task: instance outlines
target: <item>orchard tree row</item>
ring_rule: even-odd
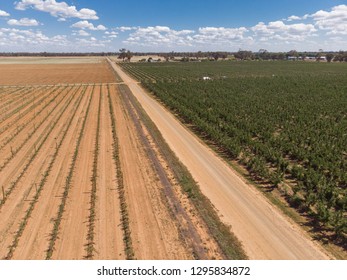
[[[204,64],[189,65],[178,63],[144,66],[140,64],[126,65],[126,70],[143,82],[144,86],[163,102],[186,123],[192,125],[201,137],[217,145],[219,151],[243,164],[257,180],[271,184],[272,188],[279,188],[285,195],[291,204],[315,217],[316,221],[333,230],[337,236],[344,238],[347,230],[346,208],[347,204],[347,67],[342,64],[278,63],[260,62],[238,63]],[[201,80],[209,74],[212,80]]]

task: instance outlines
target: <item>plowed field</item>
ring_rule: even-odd
[[[0,85],[52,85],[60,83],[64,84],[79,83],[91,84],[92,83],[109,83],[114,81],[114,76],[107,63],[104,61],[101,63],[55,64],[0,64]]]
[[[139,118],[137,110],[122,87],[116,84],[116,78],[106,63],[91,66],[87,64],[79,65],[45,65],[6,65],[7,69],[16,69],[16,74],[0,69],[0,84],[43,84],[35,86],[0,87],[0,259],[133,259],[224,259],[222,251],[186,195],[181,191],[150,132]]]

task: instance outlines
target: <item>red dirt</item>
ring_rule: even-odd
[[[98,63],[90,64],[86,63],[78,64],[0,64],[0,85],[49,85],[61,83],[65,84],[84,83],[107,83],[114,82],[114,76],[108,67],[108,65],[105,61],[102,63]]]
[[[125,202],[127,206],[133,251],[135,259],[192,259],[197,256],[196,249],[203,248],[199,257],[213,259],[222,259],[221,251],[215,241],[211,240],[207,229],[189,200],[180,190],[159,150],[145,126],[129,106],[125,106],[125,101],[121,96],[118,86],[113,83],[96,85],[43,86],[33,87],[0,88],[0,106],[3,110],[2,117],[4,121],[0,123],[0,259],[46,259],[49,246],[54,243],[52,259],[84,259],[87,255],[88,232],[94,232],[91,259],[127,259],[125,249],[121,215],[121,204],[118,192],[117,169],[122,171],[125,194]],[[91,224],[87,221],[91,215],[92,179],[94,167],[95,149],[99,107],[101,101],[100,113],[99,148],[96,160],[96,179],[95,222]],[[31,82],[49,82],[43,78],[27,74],[18,77],[10,76],[14,84],[20,80]],[[115,151],[109,100],[114,110],[116,125],[116,132],[119,142],[119,151]],[[64,188],[69,180],[68,175],[72,167],[73,170],[64,208],[59,210],[64,194]],[[92,69],[84,63],[91,73],[84,73],[88,79],[98,72],[94,64]],[[47,72],[46,77],[54,77],[43,65],[35,65],[38,71]],[[55,76],[54,82],[66,84],[65,76]],[[63,209],[63,213],[58,228],[54,228],[58,214]],[[120,166],[116,166],[116,162],[113,157],[114,152],[119,152]],[[68,82],[76,82],[78,76],[69,72],[74,78]],[[168,198],[167,187],[174,188]],[[72,166],[75,149],[77,156],[74,166]],[[58,234],[52,243],[50,242],[54,232]],[[33,100],[24,105],[28,98]],[[80,134],[81,142],[77,145]],[[84,120],[86,125],[82,131]],[[88,103],[90,107],[87,115]]]

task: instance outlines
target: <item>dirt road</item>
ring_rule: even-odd
[[[243,181],[241,177],[193,134],[189,131],[167,110],[144,91],[137,82],[124,73],[117,64],[111,63],[114,68],[141,104],[149,116],[156,125],[171,148],[179,158],[187,167],[205,195],[209,198],[218,211],[223,221],[232,226],[232,230],[242,243],[250,259],[329,259],[329,257],[319,245],[312,241],[308,235],[297,225],[292,222],[276,208],[268,202],[266,198],[257,190]]]

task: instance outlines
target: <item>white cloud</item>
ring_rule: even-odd
[[[287,21],[292,21],[301,20],[301,17],[293,15],[289,17],[288,17]]]
[[[295,24],[286,24],[282,21],[269,22],[271,23],[265,24],[264,22],[260,22],[255,26],[251,28],[255,35],[259,40],[264,41],[277,39],[275,40],[285,40],[302,41],[306,39],[311,36],[314,36],[316,31],[317,31],[314,25],[301,23]]]
[[[108,35],[117,35],[118,33],[119,32],[111,31],[112,32],[106,31],[105,34]]]
[[[241,41],[248,38],[244,36],[247,31],[248,33],[248,29],[244,27],[236,28],[214,27],[202,27],[204,28],[199,28],[199,33],[193,36],[193,40],[197,43],[204,44],[216,44],[216,45],[220,44],[233,42],[237,41]]]
[[[77,39],[78,45],[81,47],[89,47],[87,48],[94,47],[101,48],[106,47],[106,45],[107,41],[97,40],[96,38],[92,37],[88,39]]]
[[[19,20],[13,19],[8,20],[7,23],[8,25],[21,26],[38,26],[39,24],[39,22],[38,21],[34,19],[23,18]]]
[[[109,35],[108,36],[104,38],[109,38],[113,39],[118,37],[118,32],[112,31],[111,32],[107,31],[106,30],[105,35]]]
[[[70,18],[78,18],[70,24],[73,36],[59,35],[53,37],[44,35],[41,31],[8,29],[0,28],[0,51],[11,50],[25,51],[31,48],[34,51],[53,51],[61,49],[63,51],[111,51],[117,49],[116,43],[120,44],[122,40],[113,40],[119,36],[127,38],[122,42],[130,48],[145,51],[167,51],[178,50],[182,51],[215,50],[237,51],[239,48],[255,50],[265,48],[271,51],[284,51],[292,49],[303,50],[317,50],[321,48],[328,50],[334,50],[345,49],[347,45],[347,5],[339,5],[325,11],[321,10],[309,15],[292,15],[285,19],[269,22],[260,22],[256,25],[251,27],[203,27],[193,30],[179,30],[166,26],[150,26],[146,27],[122,26],[108,29],[103,24],[97,25],[90,19],[98,19],[95,11],[88,9],[78,9],[70,4],[74,1],[60,0],[18,0],[15,4],[17,9],[22,10],[33,9],[49,13],[59,21],[66,21]],[[7,18],[8,24],[14,26],[36,26],[40,24],[37,20],[24,18],[18,20]],[[10,16],[7,12],[0,10],[0,17]],[[91,37],[91,33],[95,33],[96,37]],[[103,31],[98,33],[91,31]]]
[[[131,45],[154,46],[160,46],[160,45],[169,47],[177,45],[182,46],[189,46],[191,45],[187,35],[195,32],[192,30],[183,30],[177,31],[170,28],[166,26],[157,26],[153,27],[144,27],[146,28],[139,27],[134,32],[129,35],[128,39],[123,42]]]
[[[130,27],[122,26],[120,27],[116,27],[116,29],[122,31],[120,32],[130,31],[138,29],[138,27]]]
[[[115,28],[121,32],[132,31],[124,42],[130,45],[159,50],[163,48],[170,49],[178,48],[185,49],[214,49],[237,50],[238,48],[251,49],[255,49],[261,46],[277,51],[290,49],[307,50],[317,50],[322,46],[329,50],[344,49],[347,38],[340,35],[347,35],[347,5],[340,5],[332,8],[328,11],[319,11],[313,14],[305,14],[301,16],[292,15],[285,19],[268,22],[260,22],[256,25],[252,27],[238,27],[234,28],[224,27],[202,27],[195,31],[189,30],[184,30],[178,31],[166,26],[144,27],[130,27],[124,26]],[[342,38],[335,45],[331,38],[336,37]]]
[[[0,17],[7,17],[11,15],[5,11],[1,10],[0,11]]]
[[[90,9],[84,8],[77,10],[75,6],[70,6],[65,2],[56,2],[56,0],[22,0],[17,2],[15,8],[18,10],[25,10],[31,8],[44,12],[50,13],[53,17],[68,18],[77,18],[84,19],[97,20],[98,18],[96,11]]]
[[[71,25],[71,27],[76,28],[85,29],[94,30],[103,31],[108,29],[105,26],[101,25],[95,26],[91,23],[86,20],[81,21],[74,23],[76,24]]]
[[[86,36],[84,37],[89,36],[90,36],[90,33],[89,33],[84,30],[78,30],[78,31],[73,33],[73,35],[82,36]]]
[[[245,35],[249,30],[244,27],[236,28],[214,27],[200,27],[197,31],[191,30],[174,30],[166,26],[151,26],[149,27],[139,27],[134,32],[130,33],[128,38],[123,43],[145,47],[151,47],[160,50],[160,48],[193,48],[197,47],[200,49],[206,49],[208,48],[213,49],[226,50],[233,46],[242,46],[253,43],[253,38]]]
[[[310,17],[312,17],[315,22],[315,24],[319,29],[328,31],[328,34],[340,34],[347,35],[347,5],[340,5],[332,8],[329,12],[321,10],[311,15]]]
[[[14,28],[0,28],[0,32],[1,34],[0,38],[0,42],[3,47],[6,47],[11,50],[18,51],[28,51],[31,46],[32,50],[39,51],[38,47],[39,48],[52,47],[66,46],[65,47],[69,44],[65,35],[57,35],[52,37],[48,37],[40,31],[25,30],[21,30]]]
[[[0,52],[45,52],[43,51],[52,52],[79,52],[90,51],[94,52],[107,51],[111,51],[115,49],[110,40],[100,40],[94,37],[86,38],[70,38],[65,35],[48,36],[40,31],[26,30],[22,30],[14,28],[0,28]]]

